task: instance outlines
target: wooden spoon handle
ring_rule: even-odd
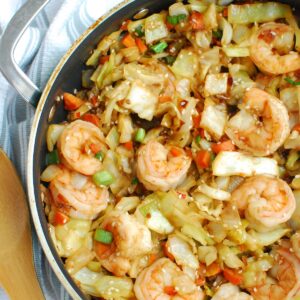
[[[11,300],[26,300],[24,299],[33,300],[40,300],[44,299],[40,286],[36,277],[33,261],[32,253],[30,227],[27,223],[23,235],[19,242],[19,251],[14,252],[13,256],[8,256],[6,260],[1,262],[0,281],[1,284],[10,297]]]
[[[0,148],[0,284],[6,291],[12,300],[42,300],[44,298],[35,273],[33,261],[32,243],[28,209],[26,202],[25,194],[17,174],[12,164]]]

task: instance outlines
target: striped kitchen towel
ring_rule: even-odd
[[[45,85],[53,69],[64,54],[71,45],[83,32],[88,27],[98,18],[111,8],[121,2],[121,0],[51,0],[45,9],[28,29],[25,33],[16,49],[16,60],[27,72],[36,85],[42,89]],[[25,181],[27,154],[27,148],[31,124],[34,113],[34,109],[21,98],[0,74],[0,145],[12,160],[25,186]],[[57,300],[70,298],[52,271],[40,246],[35,234],[33,232],[34,259],[37,275],[44,293],[46,299]],[[7,24],[16,11],[22,6],[25,0],[2,0],[0,14],[0,36],[4,31]],[[7,299],[0,287],[0,300]]]

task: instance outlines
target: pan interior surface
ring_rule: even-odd
[[[41,172],[45,167],[45,158],[47,149],[46,144],[46,132],[50,123],[60,123],[66,119],[66,112],[64,111],[62,102],[57,103],[56,99],[61,96],[63,92],[73,92],[74,89],[80,89],[82,72],[85,68],[85,61],[89,56],[91,51],[104,36],[117,29],[125,19],[131,18],[142,9],[149,8],[149,14],[164,9],[174,2],[173,0],[166,0],[162,1],[152,0],[137,0],[133,1],[125,1],[120,8],[108,17],[103,19],[84,35],[80,42],[74,45],[55,70],[44,92],[35,117],[30,143],[29,154],[29,175],[28,180],[29,184],[29,194],[31,205],[31,209],[37,213],[33,215],[34,221],[40,240],[42,236],[48,245],[48,249],[43,248],[51,264],[58,266],[63,278],[62,282],[72,296],[78,299],[86,299],[83,294],[73,281],[68,273],[65,269],[63,264],[55,249],[48,231],[48,226],[39,189]],[[289,4],[296,8],[296,14],[298,15],[300,11],[300,2],[296,0],[292,1],[280,1]],[[49,114],[55,104],[56,107],[53,119],[49,123]]]

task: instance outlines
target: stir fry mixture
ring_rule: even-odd
[[[300,69],[300,32],[291,7],[277,2],[251,2],[246,4],[223,0],[215,1],[192,0],[173,4],[166,11],[123,22],[118,30],[103,38],[88,58],[82,78],[82,90],[63,93],[60,99],[67,113],[67,120],[60,124],[51,124],[48,129],[46,167],[41,176],[41,190],[49,225],[49,230],[58,253],[73,279],[86,294],[99,299],[245,300],[249,299],[268,300],[299,299],[300,295]]]

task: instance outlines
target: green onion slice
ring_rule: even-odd
[[[162,42],[160,42],[156,44],[151,47],[151,50],[156,53],[162,53],[168,46],[168,44],[164,41]]]
[[[292,85],[297,86],[299,86],[300,85],[300,81],[295,81],[289,77],[285,77],[287,78],[284,78],[284,80]]]
[[[46,165],[57,164],[61,163],[60,162],[60,161],[57,149],[53,150],[53,151],[46,154]]]
[[[94,240],[95,240],[104,244],[111,244],[113,240],[113,234],[109,231],[107,231],[103,229],[98,229],[95,231]]]
[[[98,172],[93,175],[93,180],[96,185],[101,186],[108,186],[114,182],[115,180],[115,179],[111,173],[107,171],[103,170]]]
[[[178,14],[180,15],[171,16],[167,16],[167,22],[172,25],[176,25],[180,22],[186,19],[187,17],[187,15],[183,14]]]
[[[218,29],[219,30],[213,31],[212,30],[212,34],[215,38],[220,39],[221,39],[223,35],[223,32],[222,31]]]
[[[136,27],[135,30],[135,34],[139,37],[141,37],[145,35],[144,30],[143,32],[143,27],[144,26],[140,25]]]
[[[196,143],[199,145],[201,139],[200,135],[197,135],[195,139]]]
[[[134,177],[131,182],[133,185],[137,185],[139,183],[138,178]]]
[[[99,152],[95,154],[95,158],[96,158],[101,161],[103,160],[104,156],[103,152],[101,151],[99,151]]]
[[[145,129],[143,128],[139,128],[137,131],[135,138],[136,143],[137,142],[141,142],[140,143],[144,140],[146,133]]]
[[[169,55],[170,56],[166,56],[164,59],[164,61],[167,62],[165,63],[169,65],[173,65],[174,61],[175,63],[176,57]]]

